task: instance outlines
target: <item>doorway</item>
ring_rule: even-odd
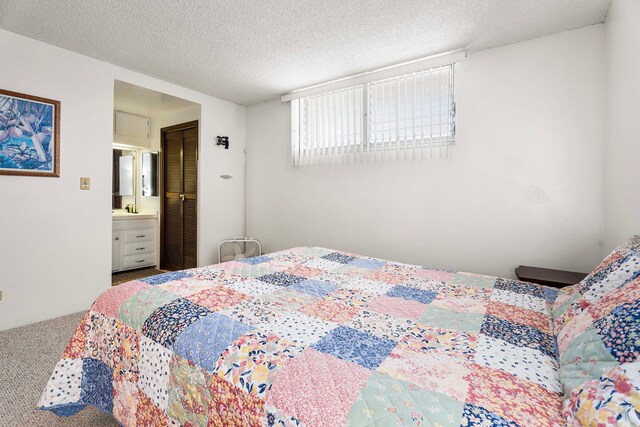
[[[161,221],[160,258],[161,268],[168,270],[180,270],[197,267],[197,189],[198,167],[198,121],[193,121],[161,129],[162,162]]]

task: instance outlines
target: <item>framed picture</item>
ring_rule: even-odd
[[[0,89],[0,175],[20,175],[54,177],[60,177],[59,160],[59,154],[60,102],[53,100]]]

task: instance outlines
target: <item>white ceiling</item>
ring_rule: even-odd
[[[115,81],[114,86],[114,110],[121,111],[141,115],[149,117],[172,112],[186,108],[197,106],[198,104],[179,98],[124,82],[119,81]]]
[[[272,0],[146,0],[126,1],[82,0],[1,0],[0,5],[0,28],[33,38],[241,104],[248,105],[268,100],[295,89],[396,63],[465,47],[471,51],[498,46],[602,22],[611,0]]]

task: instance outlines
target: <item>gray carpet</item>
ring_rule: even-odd
[[[107,426],[111,427],[120,425],[109,415],[105,414],[90,406],[72,417],[59,417],[47,411],[35,410],[36,405],[57,361],[60,357],[84,313],[78,313],[22,327],[0,332],[0,425],[5,426]]]

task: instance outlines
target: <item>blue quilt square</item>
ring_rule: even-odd
[[[498,278],[495,283],[494,288],[509,291],[514,293],[531,295],[536,297],[543,298],[545,297],[543,287],[538,285],[529,283],[506,279]]]
[[[368,333],[359,331],[350,327],[340,326],[311,346],[315,349],[334,356],[343,360],[350,361],[368,369],[375,370],[386,358],[396,346],[396,342],[388,339],[380,338]]]
[[[212,313],[211,311],[184,298],[179,298],[156,309],[143,324],[142,331],[143,334],[156,342],[168,348],[172,348],[175,341],[182,331],[190,325],[200,319]]]
[[[391,289],[387,292],[387,296],[403,298],[403,299],[417,301],[425,304],[429,304],[437,297],[437,292],[407,287],[405,286],[396,285]]]
[[[232,342],[253,329],[249,326],[223,315],[216,313],[210,313],[209,315],[196,321],[184,329],[175,341],[173,349],[175,353],[191,361],[210,372],[214,370],[217,361],[220,355]]]
[[[545,298],[549,303],[553,304],[555,301],[559,292],[559,289],[546,287],[542,290],[544,291]]]
[[[191,276],[190,274],[184,271],[176,271],[174,272],[170,272],[144,278],[139,280],[145,283],[152,285],[157,285],[175,280],[177,280]]]
[[[266,262],[271,260],[272,259],[266,256],[258,256],[254,257],[248,258],[238,260],[236,261],[248,264],[255,265]]]
[[[113,372],[111,368],[101,361],[86,357],[83,361],[83,368],[81,384],[81,391],[80,402],[84,404],[91,404],[105,412],[111,413],[113,406],[113,389],[112,385],[113,379]]]
[[[374,270],[379,269],[386,265],[386,263],[382,261],[369,259],[357,258],[348,264],[359,268],[370,269]]]
[[[45,409],[51,412],[60,417],[67,417],[72,416],[78,413],[84,409],[87,405],[79,404],[66,404],[66,405],[55,407]],[[37,408],[40,409],[42,408]]]
[[[258,280],[275,285],[280,286],[291,286],[306,280],[306,278],[288,274],[281,272],[278,272],[270,274],[264,276],[258,277]]]
[[[469,404],[464,405],[462,417],[462,425],[470,427],[475,427],[473,426],[482,427],[488,426],[497,427],[520,427],[516,422],[506,420],[502,417],[482,407]]]
[[[290,287],[290,289],[294,289],[298,291],[306,293],[313,296],[319,297],[323,297],[336,290],[339,287],[330,283],[312,279],[308,279],[301,282],[295,284]]]
[[[617,307],[609,314],[595,321],[594,324],[596,330],[604,345],[613,357],[620,363],[628,363],[637,361],[640,350],[640,299],[632,302],[623,304]]]
[[[321,257],[320,258],[327,260],[332,261],[343,264],[348,264],[355,260],[356,259],[355,257],[339,254],[341,253],[334,252]]]
[[[522,347],[526,347],[538,350],[547,355],[553,358],[557,358],[557,345],[555,339],[550,335],[529,326],[507,321],[491,315],[485,315],[481,328],[480,333],[494,338],[501,339],[516,346]]]

